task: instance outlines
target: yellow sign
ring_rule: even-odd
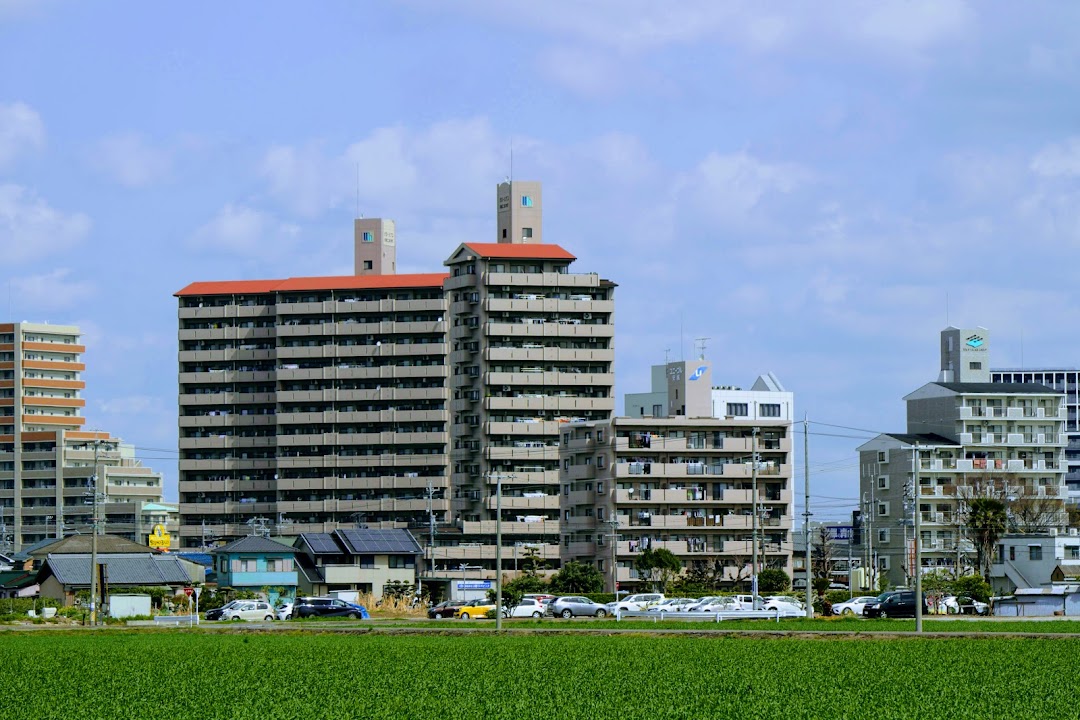
[[[159,549],[168,550],[171,545],[171,536],[166,531],[165,525],[158,524],[153,527],[153,531],[149,536],[149,547]]]

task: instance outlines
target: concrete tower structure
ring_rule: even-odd
[[[539,181],[507,181],[497,185],[497,243],[543,244],[542,226],[542,187]]]

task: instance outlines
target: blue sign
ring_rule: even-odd
[[[707,370],[707,366],[700,366],[687,378],[691,381],[697,380],[701,378]]]
[[[459,581],[457,584],[457,590],[487,590],[493,587],[492,581],[488,580],[484,580],[480,581]]]
[[[827,526],[830,540],[843,540],[850,541],[852,538],[852,526]]]
[[[966,344],[971,347],[976,349],[980,347],[985,343],[984,339],[977,335],[973,335],[967,339]]]

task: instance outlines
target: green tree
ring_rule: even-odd
[[[954,581],[954,588],[957,595],[966,595],[982,602],[989,602],[992,592],[991,586],[985,580],[981,575],[969,575],[960,578]]]
[[[775,593],[785,591],[789,589],[791,580],[787,573],[781,569],[775,568],[767,568],[760,571],[758,576],[759,588],[759,593]]]
[[[949,572],[943,570],[939,570],[934,572],[924,574],[921,581],[922,590],[928,597],[931,602],[935,612],[940,606],[942,599],[946,596],[953,593],[955,580]]]
[[[667,589],[672,580],[682,572],[682,564],[674,554],[665,548],[654,549],[649,548],[642,551],[635,560],[635,565],[640,577],[650,579],[654,587],[658,587],[662,591]]]
[[[574,594],[603,592],[603,576],[594,566],[576,561],[570,561],[564,565],[562,569],[551,578],[550,585],[551,590],[557,594]]]
[[[532,544],[526,544],[522,546],[523,550],[521,565],[524,575],[527,577],[537,578],[539,570],[548,568],[547,562],[539,557],[537,546]]]
[[[528,594],[543,593],[549,590],[549,585],[544,579],[536,575],[523,575],[509,582],[504,584],[504,587],[512,588],[524,594]]]
[[[992,497],[975,497],[968,502],[968,508],[966,526],[969,536],[972,540],[977,554],[977,564],[984,577],[988,577],[994,549],[1000,538],[1006,531],[1008,520],[1005,502]]]

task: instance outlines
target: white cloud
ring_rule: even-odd
[[[91,152],[91,162],[99,170],[118,183],[131,188],[143,187],[164,179],[171,170],[172,156],[169,151],[151,146],[140,133],[126,133],[107,137],[98,142]]]
[[[12,184],[0,185],[0,253],[6,263],[15,263],[72,247],[82,240],[90,230],[91,224],[90,218],[81,213],[66,214],[53,208],[25,188]]]
[[[20,311],[34,316],[44,311],[58,311],[72,309],[95,295],[95,285],[87,280],[72,280],[70,268],[58,268],[50,272],[36,275],[13,277],[10,281],[13,295],[17,300],[17,305]]]
[[[1061,143],[1048,146],[1039,152],[1032,160],[1029,167],[1032,172],[1043,177],[1073,177],[1080,176],[1080,136],[1074,136]]]
[[[855,37],[869,46],[888,52],[915,57],[930,48],[962,34],[974,24],[975,13],[966,0],[890,0],[870,3],[864,3],[855,1],[839,3],[837,7],[855,20],[854,24],[838,23],[837,27],[846,28]]]
[[[729,220],[744,219],[752,213],[766,195],[777,193],[789,193],[799,186],[808,182],[812,176],[810,171],[796,164],[788,163],[769,164],[743,151],[732,154],[709,153],[692,172],[684,175],[676,182],[676,193],[685,197],[699,209],[712,216]]]
[[[315,216],[329,209],[353,204],[359,187],[361,214],[401,216],[404,212],[417,209],[458,210],[481,206],[492,182],[508,170],[509,140],[496,136],[486,117],[439,122],[417,132],[398,126],[378,128],[365,137],[339,150],[326,151],[320,144],[274,146],[264,156],[261,171],[268,184],[271,195],[294,212],[307,216]]]
[[[38,113],[26,104],[19,102],[11,104],[0,104],[0,169],[10,164],[18,154],[42,147],[45,142],[45,132],[44,125]]]
[[[241,255],[256,256],[278,255],[295,244],[300,230],[297,226],[279,221],[271,215],[247,206],[228,203],[209,221],[198,229],[187,242],[194,249],[217,251]]]

